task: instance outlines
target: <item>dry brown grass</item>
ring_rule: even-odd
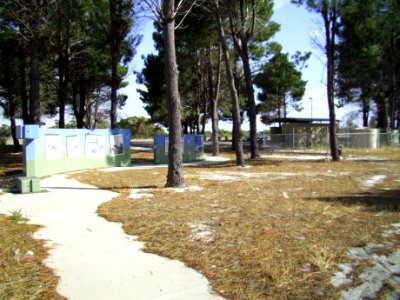
[[[22,153],[20,152],[18,153],[3,153],[1,154],[0,163],[0,176],[7,175],[9,175],[23,172],[23,160]]]
[[[146,251],[179,260],[200,271],[208,278],[214,290],[229,299],[336,299],[339,293],[330,285],[329,281],[338,263],[347,262],[346,251],[352,247],[365,245],[370,242],[380,243],[386,239],[380,234],[391,224],[400,221],[400,149],[354,150],[345,150],[345,159],[359,154],[369,157],[364,161],[345,161],[337,163],[325,161],[291,161],[273,158],[262,159],[249,162],[250,168],[238,168],[233,164],[234,153],[223,153],[233,161],[211,166],[197,166],[185,167],[186,186],[198,186],[202,189],[180,193],[163,187],[166,181],[166,168],[138,169],[110,173],[95,171],[90,171],[74,175],[79,180],[119,192],[120,196],[101,206],[98,212],[110,221],[122,222],[125,232],[137,236],[146,243]],[[0,299],[16,298],[56,299],[60,297],[55,293],[57,277],[41,264],[46,255],[45,249],[29,235],[37,228],[19,224],[0,216]],[[2,156],[1,169],[8,175],[22,171],[21,154]],[[152,163],[153,154],[148,152],[137,152],[132,157],[134,163]],[[153,198],[133,199],[129,197],[132,189],[140,189],[141,193],[153,194]],[[385,248],[384,253],[390,253],[400,245],[400,236],[391,237],[392,248]],[[380,175],[386,175],[382,181],[370,187],[364,185],[367,180]],[[14,254],[17,248],[22,253],[31,250],[36,254],[28,259]],[[302,270],[305,263],[311,264],[313,272],[306,272]],[[230,180],[216,180],[222,176],[230,176]],[[363,264],[355,271],[362,272]]]
[[[153,152],[145,152],[141,151],[139,152],[135,152],[131,153],[131,159],[132,163],[153,163],[154,159],[154,157]]]
[[[0,299],[65,299],[56,293],[57,278],[50,269],[44,266],[41,262],[47,257],[47,249],[44,248],[43,243],[33,239],[30,235],[37,230],[38,226],[22,224],[0,215]],[[29,255],[28,251],[32,251],[33,255]]]
[[[229,162],[211,166],[195,166],[185,167],[186,186],[196,186],[202,189],[182,192],[163,188],[166,181],[166,168],[138,169],[114,172],[90,171],[74,175],[79,180],[121,193],[118,197],[102,205],[99,209],[99,214],[111,221],[121,222],[125,231],[146,243],[146,251],[182,261],[203,273],[209,280],[214,290],[229,299],[336,299],[339,293],[328,283],[338,264],[347,261],[346,251],[352,247],[364,245],[369,242],[379,243],[385,239],[380,233],[391,224],[400,221],[400,149],[383,149],[360,154],[385,158],[389,160],[347,161],[336,163],[325,161],[291,161],[268,158],[249,162],[250,168],[240,168]],[[153,194],[152,198],[132,199],[130,195],[133,188],[139,189],[141,193]],[[382,181],[372,186],[365,186],[365,181],[377,175],[386,175]],[[148,161],[150,153],[133,156],[143,161]],[[311,264],[312,272],[302,270],[305,263]],[[400,237],[390,238],[395,242],[392,247],[398,247]],[[220,180],[222,176],[230,176],[230,180]],[[347,152],[347,156],[361,153]]]
[[[42,262],[47,256],[47,249],[43,246],[43,242],[34,240],[31,235],[40,227],[25,224],[17,219],[13,220],[4,216],[0,215],[0,299],[65,299],[56,293],[56,288],[58,279],[50,269],[44,266]],[[6,176],[22,173],[23,169],[22,153],[2,153],[0,159],[0,188],[9,188],[13,176]],[[27,251],[32,251],[33,255],[27,255]]]

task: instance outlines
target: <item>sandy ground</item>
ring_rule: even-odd
[[[96,214],[97,207],[103,202],[110,200],[118,194],[67,179],[62,175],[55,175],[41,180],[41,186],[44,192],[31,194],[6,194],[0,195],[0,213],[7,214],[21,209],[24,216],[28,217],[31,223],[45,226],[33,237],[46,240],[50,249],[45,264],[54,270],[60,278],[58,292],[69,299],[216,299],[222,299],[212,294],[207,279],[197,272],[185,266],[180,262],[145,253],[141,251],[143,244],[137,241],[131,236],[126,235],[119,224],[108,222]]]

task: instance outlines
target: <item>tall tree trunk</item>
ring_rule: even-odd
[[[22,115],[23,123],[25,124],[29,124],[30,122],[28,103],[27,87],[26,78],[26,59],[25,54],[22,50],[19,54],[19,67],[20,87],[19,94],[20,94],[22,109]]]
[[[213,156],[218,156],[220,151],[219,148],[219,138],[218,117],[218,113],[217,111],[218,107],[218,103],[220,84],[220,77],[221,72],[220,68],[221,64],[220,49],[220,45],[219,48],[218,59],[216,71],[216,82],[214,90],[213,77],[213,65],[211,53],[211,45],[209,45],[208,50],[208,82],[209,88],[210,108],[211,112],[212,134],[212,140],[213,148],[212,146]]]
[[[398,97],[396,94],[396,76],[393,70],[393,74],[391,75],[390,82],[390,86],[389,107],[389,125],[392,130],[397,128],[396,127],[396,111],[397,107]]]
[[[391,83],[389,99],[389,113],[388,111],[389,119],[389,126],[391,129],[395,129],[395,109],[397,105],[396,104],[396,100],[394,92],[395,90],[393,79],[391,79]]]
[[[15,153],[20,151],[20,146],[19,141],[16,136],[16,115],[15,102],[12,96],[9,99],[9,109],[10,123],[11,133],[13,141],[13,152]]]
[[[202,98],[203,105],[201,123],[201,129],[200,134],[205,134],[205,129],[207,121],[208,110],[207,87],[207,82],[205,78],[204,80],[202,80],[203,93],[202,94],[203,100]],[[204,73],[207,70],[203,70]],[[206,78],[206,75],[203,77]]]
[[[220,14],[219,0],[214,0],[215,10],[218,32],[225,64],[228,81],[229,88],[233,107],[233,125],[234,129],[233,132],[235,136],[235,140],[236,164],[243,167],[245,164],[243,152],[242,137],[240,115],[240,111],[238,94],[235,85],[234,78],[230,62],[228,48],[226,43],[225,34]]]
[[[92,119],[92,114],[93,116],[92,109],[93,111],[94,102],[90,102],[90,100],[87,106],[86,105],[85,116],[85,127],[88,128],[94,129],[93,124],[94,126],[94,123]]]
[[[195,118],[196,126],[196,134],[200,134],[201,121],[200,112],[200,100],[199,98],[196,104],[196,120]]]
[[[183,164],[183,152],[181,140],[182,135],[181,112],[181,104],[178,86],[178,69],[176,60],[175,41],[175,13],[174,15],[175,4],[175,0],[163,0],[163,28],[164,38],[165,60],[165,75],[167,79],[167,97],[168,113],[169,135],[169,145],[168,170],[166,187],[184,187]]]
[[[81,75],[81,77],[79,81],[79,84],[78,91],[74,91],[73,100],[73,104],[74,114],[76,118],[76,120],[77,128],[81,129],[84,128],[85,105],[86,98],[85,81],[83,77],[83,75]],[[79,97],[79,103],[77,103],[77,98]],[[78,93],[77,92],[79,92],[79,96]]]
[[[232,69],[235,87],[236,87],[236,92],[238,96],[238,98],[241,92],[240,87],[241,89],[240,82],[241,82],[240,73],[239,61],[240,57],[238,56],[237,51],[233,53],[233,57],[234,55]],[[234,123],[233,121],[232,128],[232,143],[231,150],[235,152],[237,134]],[[232,108],[231,114],[233,120],[233,112],[234,110]],[[241,116],[241,113],[239,109],[239,113]]]
[[[111,23],[110,37],[111,41],[111,63],[112,67],[111,82],[111,101],[110,118],[110,122],[111,128],[117,128],[117,108],[118,104],[117,91],[119,87],[120,83],[118,76],[118,67],[120,54],[120,50],[121,40],[119,34],[118,29],[120,22],[120,13],[118,10],[118,0],[109,0],[110,15]]]
[[[285,94],[283,92],[282,97],[283,109],[284,119],[288,118],[287,117],[287,102]]]
[[[74,82],[72,86],[72,107],[73,111],[76,121],[76,126],[77,128],[78,118],[79,111],[78,108],[78,99],[77,101],[78,96],[78,92],[79,88],[77,84],[77,83]]]
[[[10,123],[11,133],[13,141],[13,152],[15,153],[20,151],[20,146],[19,141],[16,136],[16,120],[15,103],[13,99],[9,99],[9,109]]]
[[[205,133],[205,129],[207,121],[207,114],[208,106],[207,108],[206,98],[204,101],[205,109],[203,109],[203,117],[201,119],[201,129],[200,134],[204,135]]]
[[[241,30],[236,32],[234,23],[236,23],[232,14],[230,14],[230,19],[231,31],[234,46],[242,61],[246,85],[247,107],[250,129],[250,145],[251,159],[257,158],[257,141],[256,137],[257,131],[257,118],[256,105],[255,101],[253,83],[250,65],[248,44],[250,39],[254,33],[254,24],[256,16],[255,9],[256,1],[250,1],[252,9],[252,13],[250,17],[246,14],[246,1],[240,0],[240,16],[237,21],[241,23]],[[247,30],[243,27],[249,17],[252,21],[253,25],[251,30]]]
[[[58,11],[58,86],[59,108],[59,128],[65,128],[65,116],[66,92],[64,88],[64,81],[65,71],[64,64],[64,57],[62,31],[62,9],[60,4]]]
[[[378,128],[386,130],[388,127],[388,115],[385,98],[383,94],[384,93],[379,93],[375,100],[377,108],[377,126]]]
[[[368,127],[369,111],[369,99],[364,97],[362,99],[362,111],[363,127]]]
[[[182,124],[183,128],[183,134],[188,134],[188,128],[189,126],[187,122],[183,122]]]
[[[232,137],[231,146],[231,150],[236,152],[238,135],[236,123],[235,125],[235,122],[233,118],[232,127]],[[233,115],[233,110],[232,112],[232,117]]]
[[[257,150],[257,141],[256,137],[257,133],[257,118],[256,105],[255,101],[253,83],[249,59],[248,47],[247,42],[242,39],[242,44],[243,56],[241,56],[243,64],[245,80],[246,82],[246,89],[248,104],[249,121],[250,129],[250,145],[251,159],[254,159],[258,157]]]
[[[198,63],[194,63],[191,68],[193,76],[192,83],[192,87],[194,92],[194,96],[195,102],[193,103],[193,107],[195,112],[194,119],[194,126],[196,131],[196,135],[200,133],[200,111],[201,95],[202,89],[201,85],[202,80],[201,67]],[[193,54],[193,57],[196,57],[196,54]]]
[[[32,10],[29,19],[29,24],[30,28],[31,36],[29,40],[30,54],[30,103],[29,107],[30,121],[31,124],[36,124],[40,125],[40,64],[40,50],[41,44],[40,33],[42,29],[44,16],[43,13],[42,1],[38,0],[35,1],[25,2],[30,4]]]
[[[92,128],[95,129],[97,128],[97,124],[99,120],[99,116],[98,118],[99,112],[99,101],[96,101],[94,104],[93,120],[93,124]],[[99,96],[100,98],[100,95]]]
[[[113,66],[112,67],[112,73],[111,94],[111,103],[110,116],[110,120],[111,128],[116,128],[117,126],[117,105],[118,101],[117,99],[118,81],[117,76],[118,78],[117,72],[117,68],[115,65],[115,61],[117,61],[118,60],[114,57],[117,55],[113,55],[112,62]]]
[[[71,6],[69,1],[66,1],[67,9],[66,7],[66,12],[64,12],[62,6],[59,7],[58,16],[58,67],[59,75],[58,73],[59,80],[58,85],[59,107],[59,128],[65,128],[65,107],[67,103],[67,91],[69,79],[69,55],[70,33],[70,16]],[[63,13],[67,13],[66,14],[66,18],[63,18]],[[65,30],[65,36],[63,39],[63,33]]]
[[[390,84],[389,87],[389,125],[392,130],[396,128],[396,113],[397,103],[396,103],[398,99],[396,91],[396,66],[398,66],[396,63],[396,58],[398,54],[396,52],[396,39],[400,39],[398,38],[394,31],[392,27],[390,30],[390,41],[389,62],[390,60],[389,67],[389,72],[388,72]]]
[[[12,89],[11,77],[6,76],[6,88],[7,92],[8,108],[8,114],[10,118],[10,125],[11,133],[13,141],[13,151],[14,153],[19,151],[19,141],[16,137],[16,105]],[[6,74],[10,74],[11,73],[10,68],[11,70],[10,62],[7,62],[5,69]]]
[[[396,129],[400,129],[400,99],[398,99],[397,102],[397,110],[396,123],[397,123],[395,127]],[[400,141],[400,136],[399,139]]]
[[[31,60],[30,67],[31,65],[30,78],[30,104],[29,108],[30,114],[30,124],[36,124],[40,125],[40,80],[39,57],[39,52],[38,43],[35,39],[31,45]]]
[[[324,0],[326,9],[322,11],[324,21],[325,31],[326,44],[325,46],[326,50],[327,64],[327,94],[329,114],[329,135],[331,154],[333,161],[339,161],[340,158],[337,145],[336,132],[336,120],[334,98],[334,76],[335,54],[335,47],[336,25],[336,14],[334,11],[328,12],[328,1]]]
[[[66,91],[64,83],[65,81],[65,75],[64,62],[62,57],[60,57],[61,52],[60,54],[59,52],[59,60],[58,58],[59,68],[58,72],[59,78],[58,86],[59,102],[59,128],[65,128],[65,115],[66,95]]]
[[[20,145],[19,141],[16,136],[16,118],[14,113],[14,116],[10,116],[11,136],[12,134],[13,144],[13,153],[16,153],[20,151]]]

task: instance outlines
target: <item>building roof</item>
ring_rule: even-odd
[[[323,118],[275,118],[277,119],[272,119],[265,123],[268,123],[266,124],[277,123],[306,123],[310,124],[314,123],[325,124],[329,124],[329,119]],[[341,120],[336,120],[336,122],[339,122]]]

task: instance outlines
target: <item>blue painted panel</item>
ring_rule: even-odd
[[[23,139],[24,137],[24,126],[16,126],[16,138],[19,139]]]
[[[204,145],[204,136],[200,134],[194,135],[188,134],[184,134],[183,136],[182,134],[182,139],[184,146],[199,146]],[[155,147],[164,146],[165,144],[165,137],[169,136],[167,135],[155,135],[154,138],[154,145]]]
[[[165,144],[165,137],[169,135],[155,135],[154,138],[154,146],[156,147],[160,146],[164,146]]]
[[[25,125],[24,128],[24,134],[23,138],[28,139],[35,139],[39,138],[39,126],[37,125]]]
[[[183,135],[184,146],[190,146],[192,144],[192,140],[193,136],[191,135]]]

